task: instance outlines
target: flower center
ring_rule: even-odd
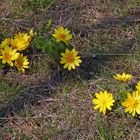
[[[24,66],[23,65],[23,62],[21,61],[17,61],[17,65],[20,67]]]
[[[105,100],[101,103],[105,106],[107,102],[106,100]]]
[[[67,63],[73,63],[74,59],[74,58],[73,54],[68,54],[67,57]]]
[[[5,60],[9,60],[11,57],[12,56],[8,53],[4,53],[6,54],[4,56]]]
[[[138,105],[138,101],[134,100],[132,102],[131,100],[131,104],[134,108],[135,107]]]
[[[64,34],[60,34],[59,37],[61,40],[65,40],[66,39],[66,35]]]

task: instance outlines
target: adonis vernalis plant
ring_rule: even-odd
[[[136,86],[136,89],[139,93],[140,95],[140,82],[139,80]]]
[[[13,61],[17,59],[19,55],[19,53],[15,50],[17,49],[12,49],[11,47],[7,46],[6,45],[4,49],[1,49],[1,52],[0,59],[2,59],[2,63],[5,64],[7,63],[11,66],[13,66]]]
[[[121,76],[121,74],[117,74],[114,76],[113,77],[117,80],[123,82],[127,82],[133,78],[134,77],[130,74],[126,74],[124,72]]]
[[[68,68],[69,72],[71,69],[75,69],[77,67],[75,66],[80,66],[80,64],[82,61],[80,58],[80,56],[78,56],[78,51],[77,51],[74,49],[70,50],[66,49],[65,53],[61,53],[62,58],[61,56],[60,60],[61,59],[60,63],[63,64],[64,64],[64,69]]]
[[[11,42],[11,38],[7,38],[5,39],[4,39],[0,45],[0,49],[4,48],[6,46],[10,46]]]
[[[133,116],[135,116],[137,112],[138,115],[140,115],[140,95],[138,91],[134,91],[132,94],[130,93],[129,92],[126,99],[123,103],[122,101],[122,106],[126,107],[125,108],[125,112],[127,112]]]
[[[93,104],[95,104],[95,105],[94,109],[97,110],[95,109],[99,109],[99,112],[103,112],[101,113],[105,114],[107,109],[110,110],[112,110],[112,108],[111,108],[113,105],[115,101],[113,95],[112,94],[107,92],[108,91],[100,91],[99,93],[95,93],[95,96],[96,98],[92,100]]]
[[[40,35],[36,38],[35,43],[35,47],[40,50],[41,50],[41,52],[48,54],[49,57],[54,60],[57,64],[59,63],[64,65],[63,69],[68,69],[69,71],[73,69],[77,69],[75,68],[81,65],[80,64],[82,61],[80,56],[78,56],[78,50],[77,52],[69,42],[73,37],[69,30],[68,29],[61,26],[56,29],[54,29],[54,33],[50,35],[48,35],[45,41],[45,37]]]
[[[41,34],[38,35],[33,43],[34,43],[33,46],[37,48],[39,52],[44,53],[46,53],[51,59],[52,60],[58,64],[60,63],[64,65],[64,67],[62,68],[66,69],[66,67],[69,71],[73,69],[77,69],[75,68],[81,65],[80,64],[82,61],[80,56],[78,56],[78,50],[77,52],[69,42],[73,37],[73,36],[68,29],[61,26],[56,29],[54,29],[54,33],[49,35],[46,35],[46,38]],[[7,38],[0,43],[1,55],[0,59],[2,59],[2,63],[5,64],[7,63],[8,64],[11,66],[15,65],[18,70],[24,73],[25,73],[25,69],[28,69],[29,67],[29,61],[27,58],[27,56],[23,56],[24,52],[22,51],[27,50],[31,43],[32,39],[36,33],[33,32],[33,30],[31,30],[27,33],[20,32],[16,34],[15,34],[13,38]],[[7,46],[10,51],[8,53],[7,50]],[[13,57],[12,54],[13,56],[12,52],[16,53]],[[19,56],[15,57],[16,55],[17,54],[19,54]]]
[[[29,33],[23,33],[19,32],[18,34],[15,34],[13,38],[8,38],[4,39],[0,45],[0,59],[2,60],[2,64],[10,64],[8,65],[13,66],[15,65],[19,71],[23,72],[24,73],[25,73],[25,69],[28,69],[29,67],[29,59],[28,61],[27,56],[22,56],[24,55],[20,52],[26,50],[29,46],[31,42],[34,35],[35,35],[37,34],[32,31],[34,30],[30,30]]]
[[[27,58],[27,56],[23,56],[23,54],[20,54],[16,60],[15,61],[15,65],[19,71],[23,72],[24,73],[25,73],[25,69],[28,69],[29,67],[29,62]]]
[[[127,111],[130,115],[134,117],[135,116],[140,118],[140,81],[138,81],[137,86],[136,84],[135,89],[132,88],[126,83],[134,77],[130,74],[127,74],[123,73],[122,75],[118,74],[117,74],[114,76],[113,77],[117,80],[123,82],[120,84],[119,82],[118,91],[113,95],[115,95],[115,99],[114,99],[112,94],[107,92],[108,91],[102,91],[98,93],[95,93],[95,97],[97,97],[92,100],[93,105],[94,103],[95,105],[94,110],[99,109],[99,112],[103,112],[101,113],[105,114],[107,109],[110,110],[112,110],[112,108],[111,108],[114,104],[115,101],[116,105],[115,107],[121,107],[121,105],[124,109],[125,107],[124,112],[127,113]],[[115,100],[116,98],[116,102]]]
[[[13,39],[11,39],[11,47],[18,50],[19,51],[25,50],[30,44],[31,41],[33,36],[36,34],[32,32],[34,31],[30,30],[29,33],[30,34],[24,33],[19,32],[19,33],[15,35]]]
[[[56,39],[57,42],[61,42],[61,41],[65,43],[68,43],[72,38],[72,34],[70,34],[70,31],[66,28],[64,28],[60,26],[58,29],[55,29],[55,33],[51,35]]]

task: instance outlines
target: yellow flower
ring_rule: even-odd
[[[5,41],[4,39],[0,45],[0,48],[4,48],[6,46],[10,46],[11,40],[10,38],[6,38]]]
[[[20,56],[15,60],[15,65],[19,71],[23,72],[24,73],[25,73],[25,69],[29,68],[29,62],[27,58],[27,56],[23,56],[23,54],[18,55]]]
[[[32,28],[29,32],[29,35],[31,38],[35,36],[36,35],[38,34],[35,32],[33,32]]]
[[[106,109],[111,110],[111,106],[113,106],[113,104],[115,101],[112,94],[107,92],[107,91],[102,92],[101,90],[99,93],[95,93],[95,95],[97,99],[93,99],[92,102],[92,103],[96,105],[94,108],[95,110],[99,108],[99,112],[103,112],[104,115],[106,113]]]
[[[134,91],[132,94],[128,93],[127,95],[127,99],[123,102],[122,101],[122,106],[126,107],[125,108],[125,112],[130,112],[128,113],[133,115],[131,116],[135,116],[136,112],[138,114],[140,114],[140,93],[139,95],[138,91]]]
[[[69,69],[67,70],[75,69],[75,66],[79,66],[79,62],[80,64],[82,62],[79,55],[78,57],[77,55],[78,53],[79,52],[74,49],[70,50],[66,49],[65,53],[61,53],[62,58],[61,56],[60,60],[61,59],[60,63],[63,64],[64,64],[64,69],[67,68]]]
[[[116,80],[124,82],[127,82],[133,78],[133,77],[131,74],[127,74],[123,73],[122,75],[118,74],[117,74],[114,76],[113,76]]]
[[[70,41],[69,40],[73,39],[72,38],[72,34],[70,34],[70,31],[66,28],[60,27],[57,29],[55,29],[55,33],[51,35],[56,39],[57,43],[58,42],[62,41],[66,43]]]
[[[35,32],[33,32],[32,28],[29,32],[29,37],[30,35],[29,42],[31,42],[32,38],[36,35],[38,34]]]
[[[136,86],[137,91],[140,93],[140,81],[139,81]]]
[[[11,46],[15,49],[19,50],[20,51],[24,50],[30,45],[31,39],[32,37],[26,33],[22,33],[20,32],[14,36],[14,39],[11,39]]]
[[[1,50],[1,54],[0,59],[2,59],[2,63],[4,64],[7,63],[11,66],[13,66],[13,62],[12,61],[16,60],[18,58],[19,54],[19,53],[16,52],[16,49],[12,49],[11,47],[7,46],[5,48]]]

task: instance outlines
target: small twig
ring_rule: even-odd
[[[116,53],[93,53],[93,57],[96,57],[97,55],[106,56],[140,56],[140,54],[130,54]]]
[[[0,117],[0,120],[4,120],[17,119],[41,119],[41,118],[45,119],[46,117],[46,119],[54,116],[51,115],[48,115],[44,117],[42,116],[37,116],[27,117],[29,116],[25,117],[15,117],[17,116],[11,117]]]
[[[11,21],[14,22],[12,21],[17,22],[27,22],[27,20],[19,19],[14,19],[2,17],[0,17],[0,20],[10,21],[11,23]]]
[[[73,14],[73,16],[69,18],[65,25],[67,27],[69,25],[72,20],[74,16]]]
[[[97,55],[104,56],[140,56],[140,54],[132,54],[128,53],[130,54],[118,53],[90,53],[88,54],[87,52],[87,55],[91,55],[92,57],[96,57]],[[35,57],[48,56],[47,54],[37,54],[33,55],[27,55],[30,57]],[[84,56],[85,56],[85,55],[84,54]]]
[[[63,13],[61,12],[60,18],[59,21],[59,25],[63,24],[62,23],[62,17]]]
[[[132,8],[134,9],[129,9],[128,13],[130,13],[132,15],[136,15],[140,14],[140,8]]]

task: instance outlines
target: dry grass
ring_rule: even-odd
[[[1,72],[1,79],[3,86],[0,87],[0,118],[1,126],[0,135],[1,133],[0,139],[5,140],[20,140],[24,139],[31,140],[94,140],[134,140],[139,139],[139,120],[124,114],[121,108],[103,117],[97,114],[93,109],[91,101],[94,96],[94,93],[100,90],[108,90],[115,93],[117,85],[113,80],[112,75],[117,72],[119,73],[126,72],[132,73],[135,77],[139,78],[139,60],[139,56],[140,51],[139,47],[140,43],[139,34],[139,22],[134,21],[139,18],[140,15],[133,15],[128,12],[131,8],[139,7],[140,3],[139,0],[116,1],[106,0],[64,0],[56,1],[50,8],[46,7],[44,8],[41,6],[37,8],[31,7],[25,7],[25,1],[18,1],[17,5],[15,0],[3,0],[0,9],[0,21],[2,26],[0,28],[1,41],[4,37],[9,36],[19,31],[26,31],[33,27],[39,33],[46,35],[46,30],[43,28],[51,17],[53,20],[52,28],[61,25],[66,26],[73,31],[74,37],[72,44],[75,48],[77,48],[82,56],[83,62],[79,70],[71,73],[61,70],[61,67],[57,67],[46,57],[30,57],[32,69],[28,71],[26,76],[16,72],[16,70],[11,70],[5,75]],[[128,54],[137,54],[139,55],[124,56],[110,56],[109,53]],[[93,56],[95,52],[96,57]],[[21,88],[15,88],[19,86]]]

